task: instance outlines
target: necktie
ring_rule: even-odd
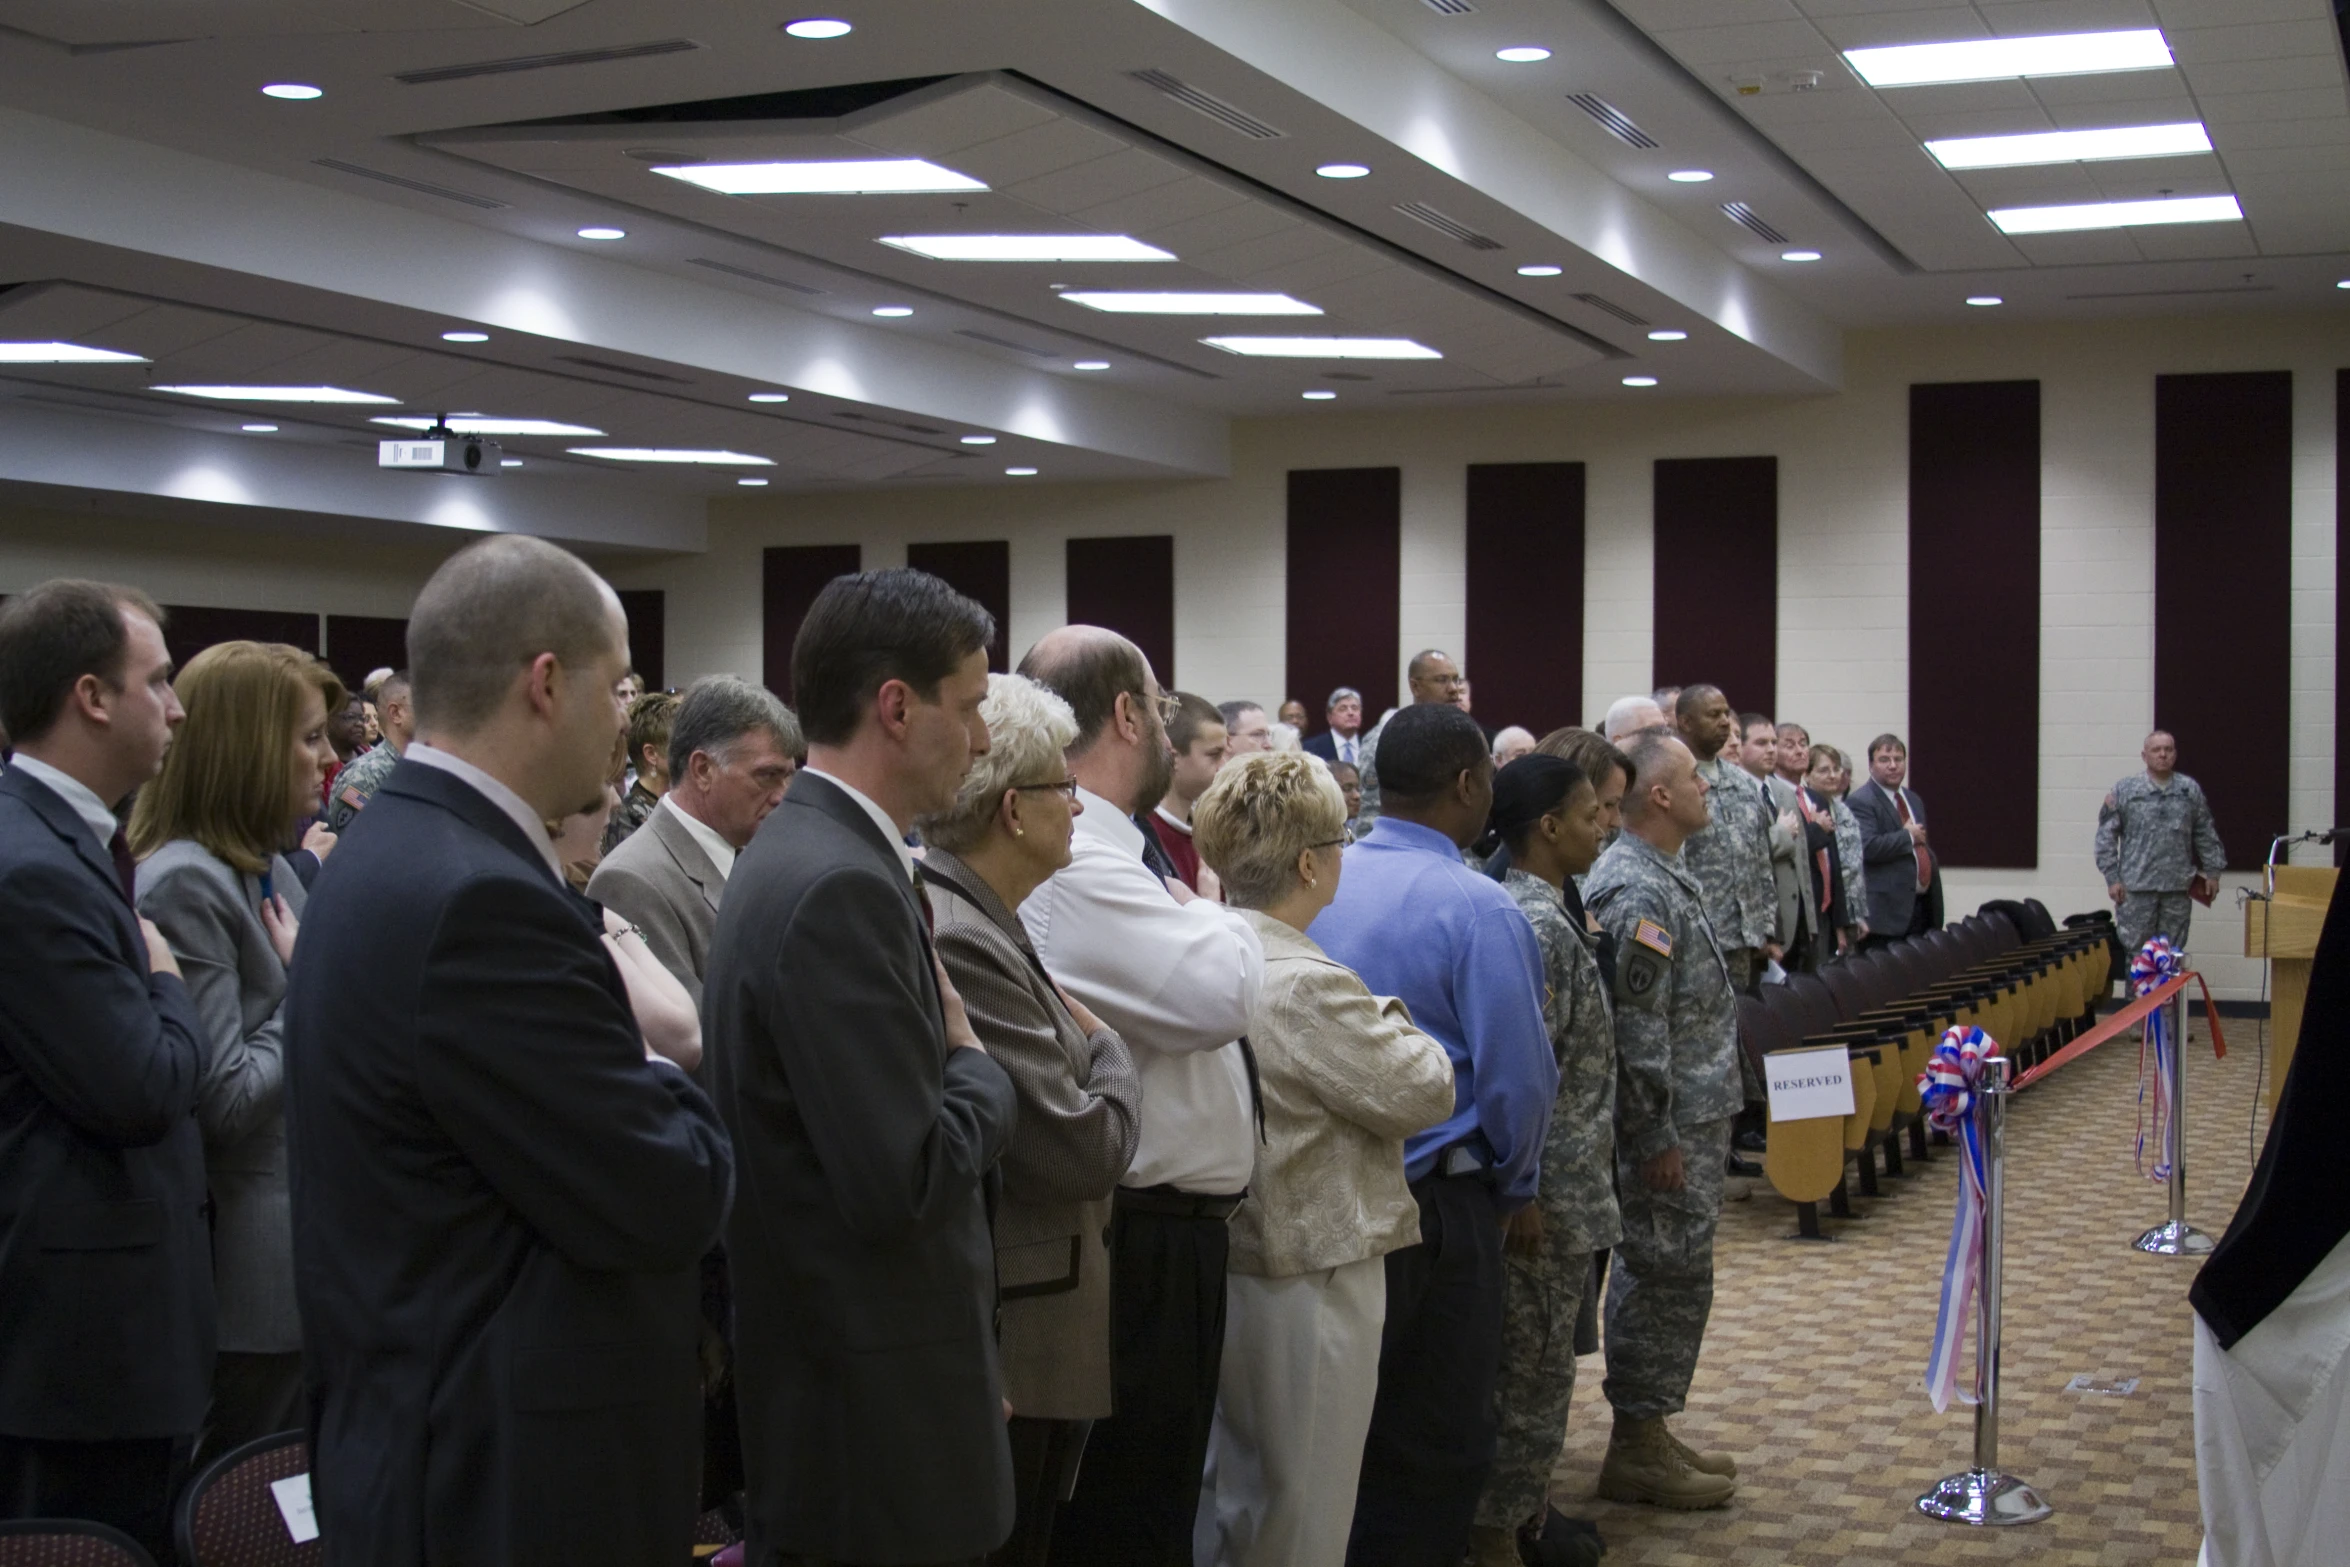
[[[1357,759],[1356,749],[1357,741],[1350,737],[1340,739],[1340,760],[1351,765],[1355,763]]]
[[[108,844],[109,851],[121,892],[126,902],[135,906],[135,862],[128,847],[126,832],[118,825]]]
[[[1932,863],[1930,852],[1923,843],[1917,843],[1914,847],[1918,874],[1917,889],[1921,893],[1928,890],[1931,881]],[[1912,824],[1914,819],[1903,789],[1892,792],[1899,819],[1906,826]]]

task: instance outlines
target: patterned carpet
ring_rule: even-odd
[[[2001,1467],[2033,1483],[2057,1511],[2039,1525],[1984,1530],[1926,1520],[1913,1509],[1916,1496],[1971,1461],[1972,1410],[1935,1415],[1921,1383],[1955,1199],[1957,1159],[1945,1148],[1857,1222],[1826,1221],[1837,1245],[1790,1242],[1795,1211],[1760,1181],[1752,1199],[1725,1209],[1717,1257],[1717,1300],[1689,1409],[1675,1425],[1694,1446],[1733,1453],[1742,1471],[1739,1497],[1723,1512],[1686,1514],[1602,1502],[1592,1494],[1609,1427],[1600,1355],[1580,1363],[1575,1416],[1555,1484],[1562,1510],[1600,1521],[1612,1566],[1799,1563],[1806,1567],[1889,1567],[1919,1561],[2031,1561],[2038,1567],[2190,1566],[2201,1544],[2192,1444],[2190,1260],[2137,1253],[2129,1242],[2167,1215],[2165,1190],[2134,1173],[2136,1045],[2125,1039],[2102,1046],[2016,1098],[2010,1115]],[[2217,1237],[2248,1178],[2258,1053],[2257,1023],[2222,1019],[2232,1053],[2215,1063],[2198,1021],[2188,1062],[2188,1219]],[[2141,1379],[2128,1397],[2066,1391],[2082,1373],[2104,1380]]]

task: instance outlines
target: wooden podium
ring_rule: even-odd
[[[2269,1054],[2262,1094],[2263,1107],[2273,1111],[2297,1041],[2315,951],[2339,873],[2332,867],[2278,865],[2272,899],[2245,904],[2245,956],[2266,959],[2271,963]]]

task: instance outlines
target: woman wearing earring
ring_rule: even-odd
[[[1002,1192],[993,1223],[1001,1307],[999,1341],[1016,1488],[1015,1532],[990,1560],[1013,1567],[1045,1563],[1058,1506],[1071,1493],[1091,1421],[1111,1414],[1109,1261],[1105,1241],[1113,1193],[1132,1160],[1139,1132],[1140,1082],[1122,1039],[1049,979],[1017,915],[1020,905],[1071,858],[1072,821],[1082,809],[1063,753],[1078,735],[1075,718],[1062,698],[1020,675],[996,674],[980,709],[990,739],[948,811],[924,820],[922,876],[933,913],[935,948],[982,1044],[1012,1080],[1019,1104],[1017,1126],[1001,1162]]]
[[[1263,753],[1228,762],[1194,807],[1194,844],[1265,948],[1264,982],[1250,1032],[1261,1081],[1263,1128],[1247,1198],[1231,1216],[1226,1328],[1216,1416],[1196,1530],[1198,1563],[1333,1567],[1344,1561],[1376,1388],[1386,1301],[1385,1254],[1421,1242],[1419,1211],[1405,1179],[1403,1140],[1454,1111],[1453,1071],[1442,1045],[1414,1027],[1401,1001],[1373,996],[1353,971],[1329,958],[1304,932],[1337,892],[1347,815],[1339,786],[1319,759],[1301,753]]]

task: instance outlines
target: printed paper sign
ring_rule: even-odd
[[[1774,1052],[1764,1056],[1771,1120],[1775,1122],[1851,1115],[1855,1106],[1850,1074],[1850,1057],[1844,1048],[1837,1046],[1806,1050]]]
[[[309,1473],[302,1473],[271,1482],[270,1488],[292,1541],[296,1543],[305,1543],[318,1539],[319,1532],[314,1513]]]

